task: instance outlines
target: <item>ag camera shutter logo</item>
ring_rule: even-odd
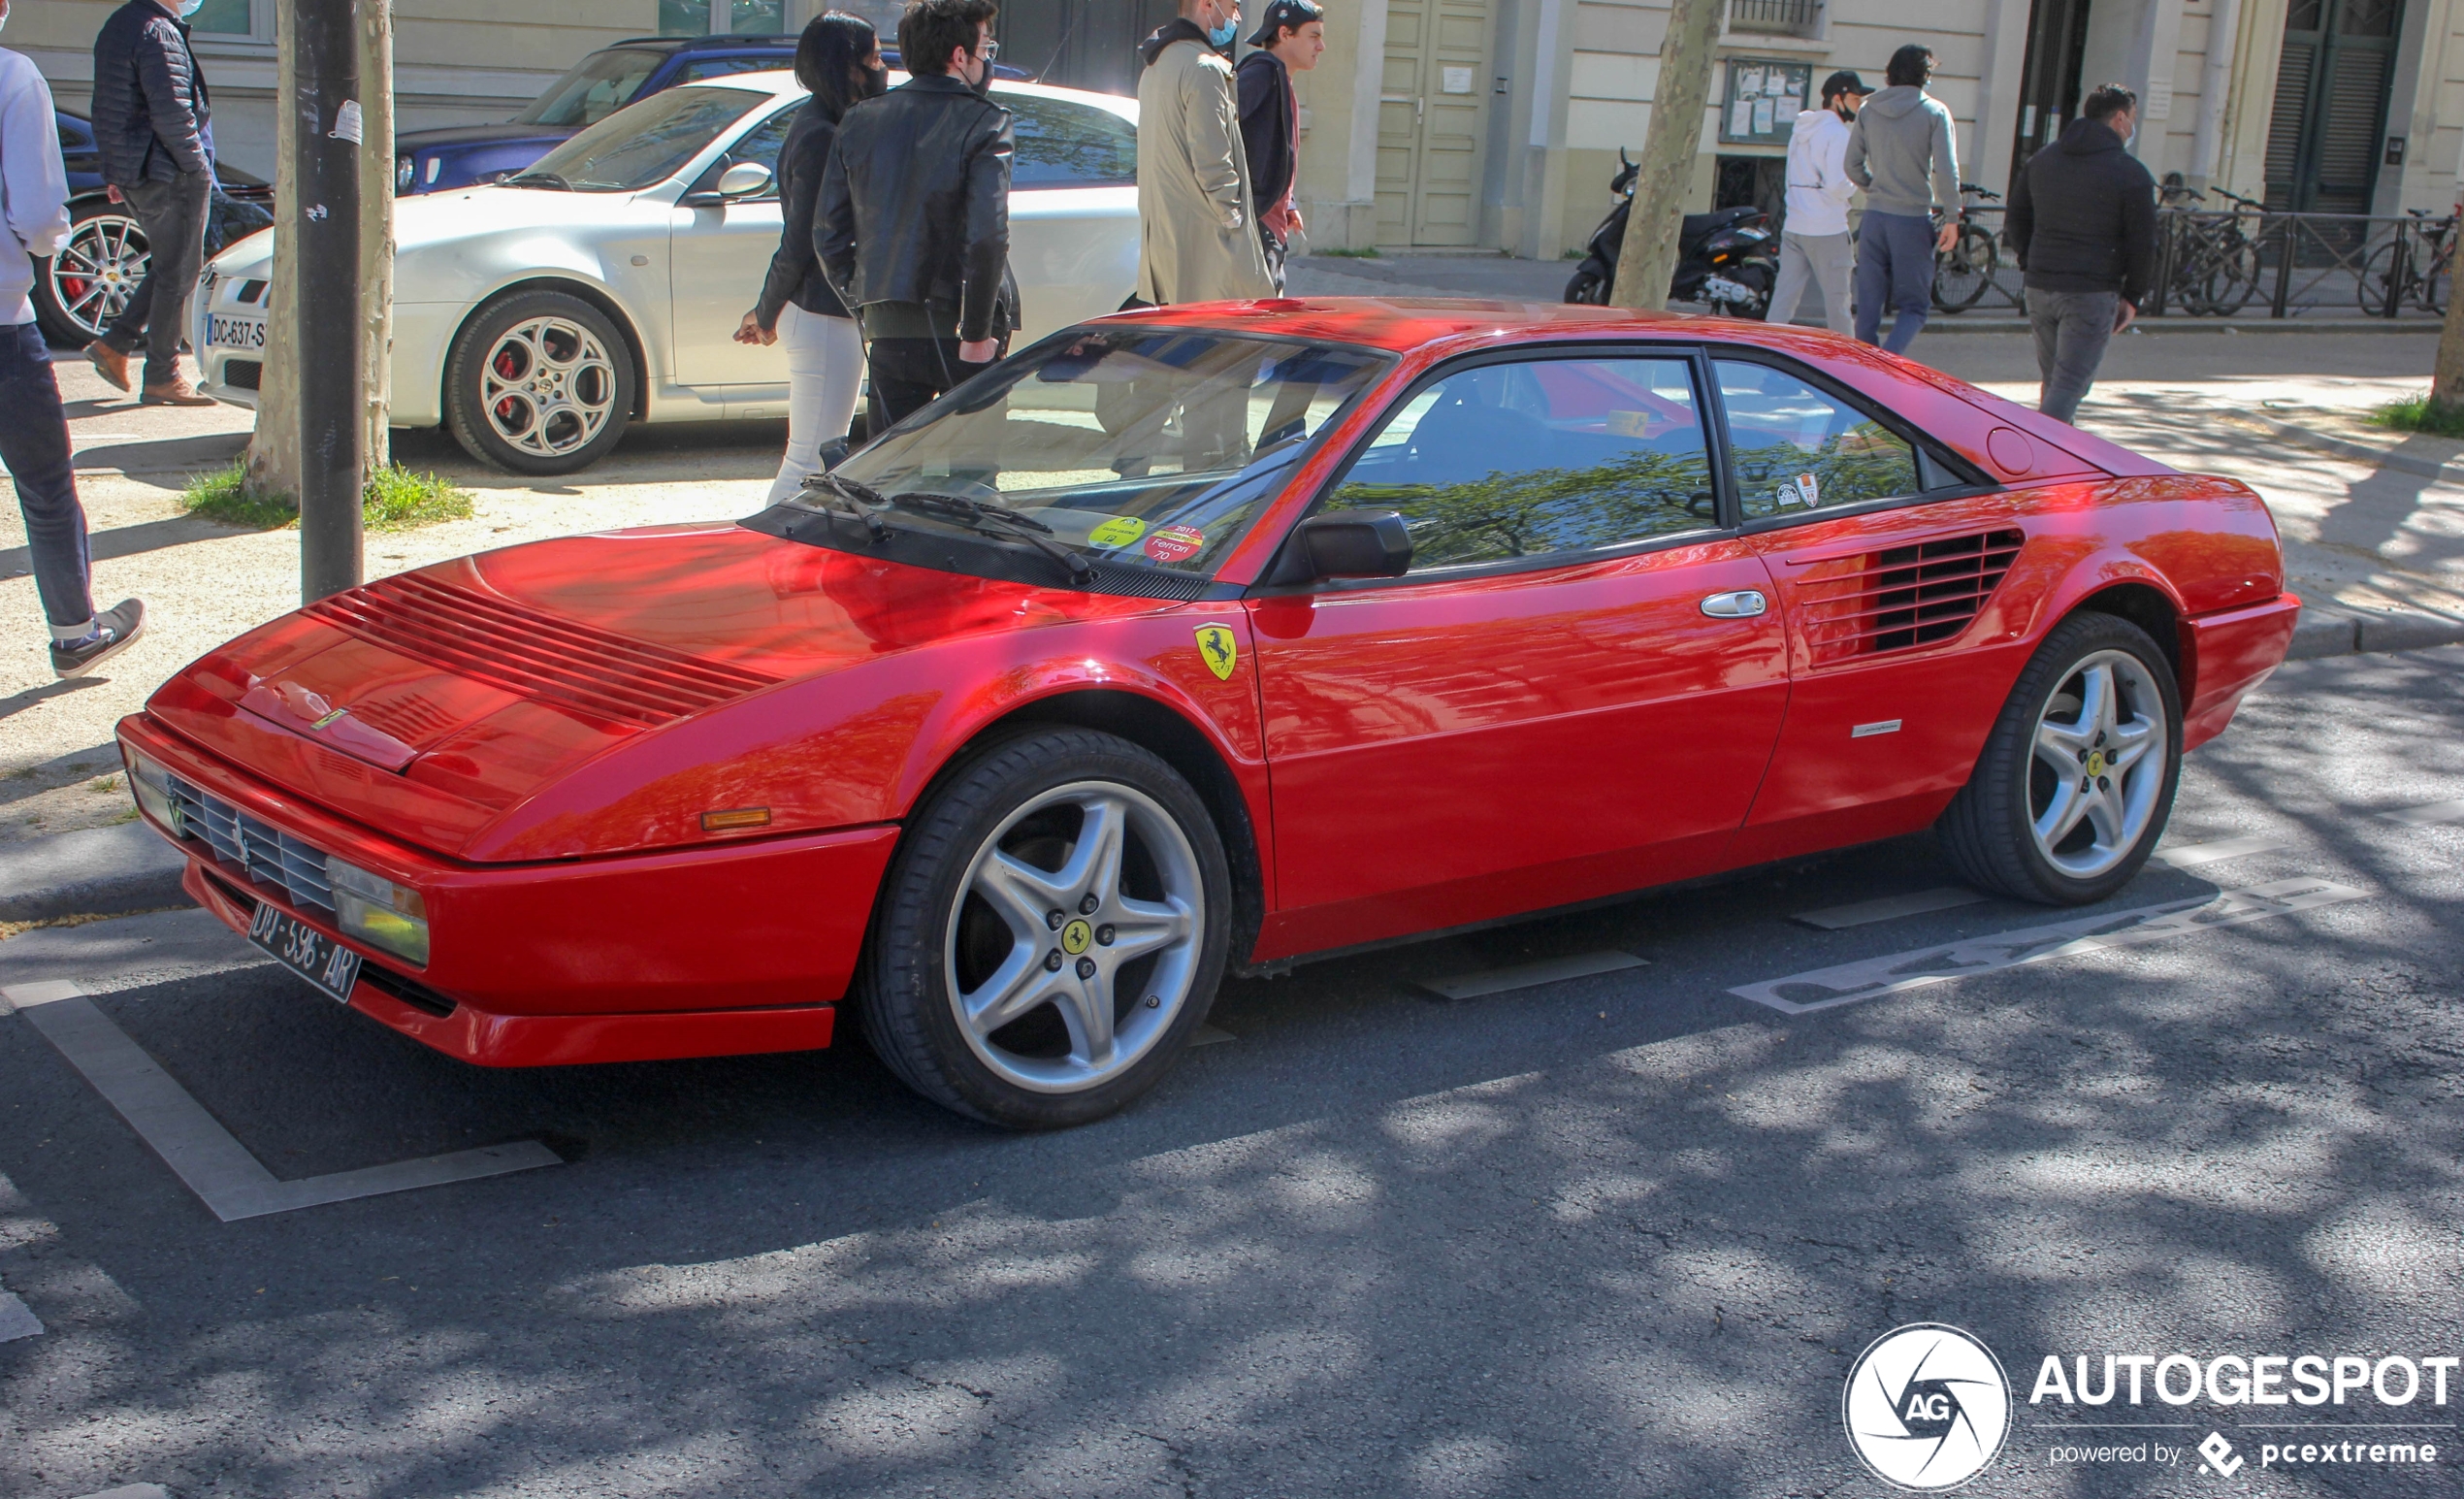
[[[1843,1400],[1843,1420],[1849,1444],[1871,1473],[1893,1486],[1919,1491],[1948,1490],[1965,1483],[1994,1462],[2010,1426],[2012,1393],[2004,1370],[1991,1350],[1961,1329],[1939,1323],[1914,1323],[1886,1332],[1859,1356],[1849,1375]]]

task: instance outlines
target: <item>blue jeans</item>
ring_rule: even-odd
[[[70,436],[48,348],[35,322],[0,328],[0,459],[11,474],[24,519],[39,595],[55,637],[77,637],[90,631],[93,617],[87,528],[74,483]]]
[[[1859,225],[1856,276],[1856,339],[1868,344],[1878,343],[1892,353],[1904,352],[1928,320],[1934,275],[1934,229],[1929,217],[1867,211]],[[1888,340],[1877,337],[1886,302],[1897,310]]]

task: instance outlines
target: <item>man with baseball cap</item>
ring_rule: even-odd
[[[1297,174],[1298,106],[1290,73],[1313,70],[1324,49],[1324,11],[1313,0],[1269,0],[1257,29],[1248,40],[1256,49],[1241,60],[1237,72],[1240,121],[1267,266],[1280,295],[1284,285],[1284,261],[1291,234],[1304,227],[1294,195]]]
[[[1847,222],[1847,208],[1857,189],[1843,167],[1853,118],[1869,90],[1855,71],[1843,70],[1832,73],[1822,84],[1820,108],[1804,110],[1796,116],[1786,153],[1786,205],[1779,272],[1766,319],[1782,326],[1792,321],[1808,282],[1820,285],[1826,323],[1835,334],[1853,334],[1850,286],[1854,256]]]

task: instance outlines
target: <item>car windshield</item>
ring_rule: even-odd
[[[633,191],[673,176],[751,108],[771,98],[768,93],[733,88],[695,86],[667,90],[622,111],[557,147],[531,167],[507,179],[509,184],[587,191]]]
[[[834,471],[846,484],[807,489],[794,506],[843,513],[858,502],[869,515],[903,527],[918,522],[1015,540],[1021,531],[1100,568],[1098,576],[1140,589],[1139,576],[1208,577],[1282,485],[1313,440],[1393,362],[1390,355],[1355,346],[1130,325],[1078,329],[1054,336],[979,376],[890,432]],[[857,533],[841,526],[808,538],[842,542]],[[1007,511],[989,526],[980,511]]]
[[[581,60],[515,117],[515,123],[560,126],[586,126],[598,123],[625,105],[665,57],[663,52],[644,49],[618,48],[596,52]]]

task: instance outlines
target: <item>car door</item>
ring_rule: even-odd
[[[1416,543],[1411,570],[1402,579],[1324,583],[1248,600],[1263,700],[1277,846],[1278,907],[1261,950],[1291,955],[1499,917],[1699,874],[1716,867],[1749,805],[1782,718],[1786,690],[1783,630],[1761,606],[1769,587],[1765,565],[1720,514],[1705,432],[1702,361],[1689,350],[1661,347],[1491,358],[1441,372],[1397,405],[1316,505],[1402,510]]]
[[[1712,359],[1732,473],[1747,538],[1770,568],[1790,635],[1791,701],[1776,754],[1735,854],[1738,864],[1899,833],[1927,826],[1966,777],[2026,651],[1993,606],[2002,580],[2020,561],[2025,539],[2011,497],[1919,431],[1808,370],[1764,354],[1736,351]]]
[[[1139,246],[1136,193],[1136,134],[1129,120],[1093,105],[1003,87],[993,98],[1012,112],[1015,147],[1011,210],[1011,266],[1021,288],[1022,327],[1014,347],[1066,326],[1119,310],[1135,286]]]
[[[771,387],[772,415],[785,415],[786,355],[778,345],[738,344],[731,338],[744,312],[754,306],[781,233],[781,212],[776,182],[780,151],[801,98],[790,98],[706,168],[671,213],[671,340],[676,382],[697,388],[732,402],[758,393],[742,387]],[[714,189],[719,175],[731,165],[756,161],[773,171],[773,185],[760,193],[729,201],[696,204],[689,200]]]

